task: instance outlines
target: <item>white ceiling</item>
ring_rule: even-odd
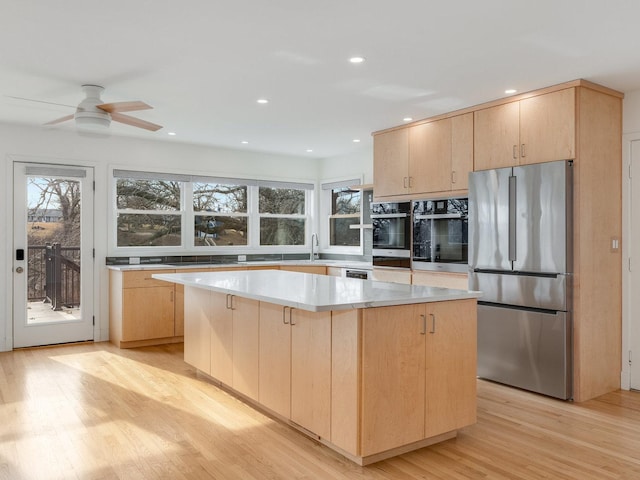
[[[370,132],[400,124],[404,117],[423,118],[501,97],[507,87],[522,92],[582,77],[624,92],[640,89],[640,2],[636,0],[458,0],[317,0],[108,0],[0,0],[0,121],[38,125],[70,113],[83,97],[80,85],[90,83],[105,86],[104,101],[143,100],[156,108],[130,114],[165,126],[155,133],[112,123],[111,134],[322,158],[346,154],[371,142]],[[353,55],[365,56],[366,62],[357,66],[347,61]],[[266,106],[255,103],[261,97],[271,100]],[[50,128],[73,129],[69,122]],[[39,101],[16,100],[15,96]]]

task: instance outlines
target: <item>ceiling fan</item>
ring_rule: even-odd
[[[144,110],[154,108],[141,101],[130,101],[110,103],[103,103],[100,97],[104,89],[101,85],[81,85],[87,97],[77,106],[75,113],[48,122],[44,125],[53,125],[74,119],[78,127],[92,129],[105,129],[109,127],[112,120],[118,122],[152,131],[156,131],[162,128],[162,126],[120,113],[124,112]]]

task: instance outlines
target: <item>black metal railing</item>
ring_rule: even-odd
[[[42,301],[46,303],[51,303],[53,310],[60,310],[64,307],[74,307],[80,305],[80,247],[63,247],[58,243],[54,243],[43,246],[28,246],[28,301]]]

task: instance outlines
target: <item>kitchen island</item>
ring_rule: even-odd
[[[274,270],[155,274],[154,279],[182,284],[185,288],[185,361],[247,402],[307,434],[359,464],[363,465],[455,437],[458,429],[476,422],[476,302],[479,292],[389,283]]]

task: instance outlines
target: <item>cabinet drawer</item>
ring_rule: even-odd
[[[171,273],[175,273],[175,269],[167,269],[157,270],[147,270],[123,272],[123,288],[162,287],[170,286],[171,284],[164,281],[158,280],[152,278],[152,274]]]

